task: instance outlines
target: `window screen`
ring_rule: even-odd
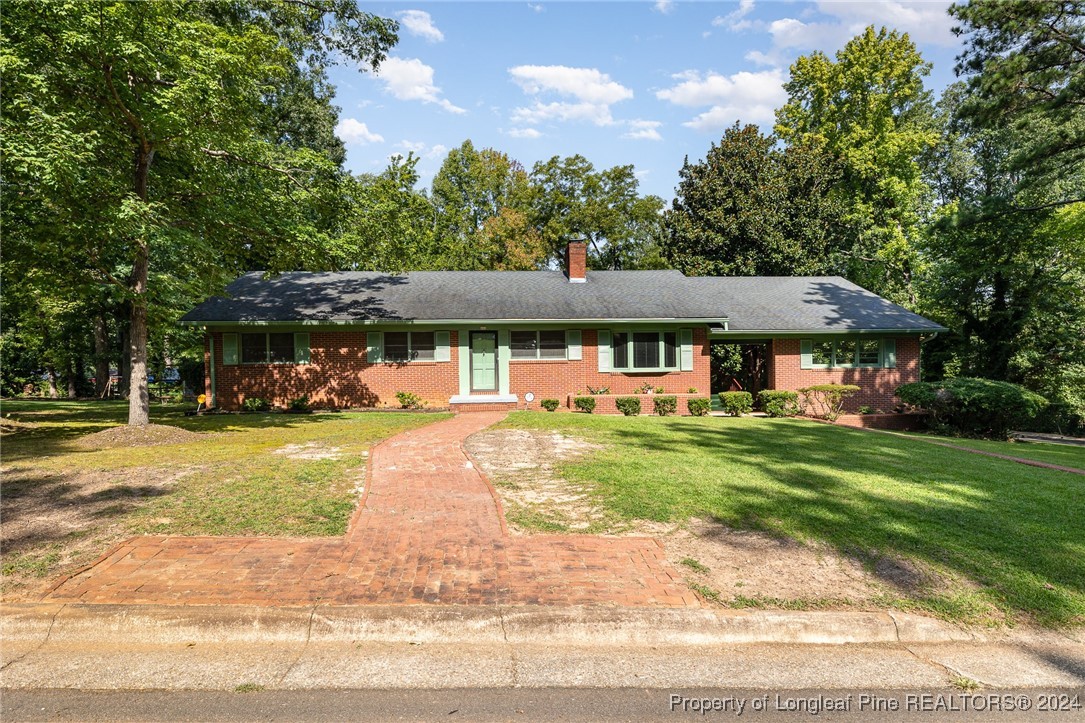
[[[566,338],[564,329],[555,331],[539,331],[539,341],[540,359],[564,359],[566,355]]]
[[[267,363],[267,335],[264,333],[241,333],[241,359],[242,363]]]
[[[812,346],[812,361],[813,365],[832,366],[833,343],[830,341],[815,341]]]
[[[613,336],[612,349],[613,347],[613,367],[619,369],[628,367],[628,334],[615,332]]]
[[[268,336],[270,356],[271,363],[293,363],[295,359],[294,356],[294,333],[270,333]]]
[[[633,334],[633,368],[659,368],[659,334],[655,332],[641,332]]]
[[[512,331],[510,339],[511,347],[511,359],[533,359],[537,358],[538,337],[535,331]]]
[[[678,366],[677,361],[677,340],[675,332],[663,332],[664,346],[664,366],[670,368]]]
[[[390,362],[407,362],[409,359],[409,353],[408,332],[384,332],[384,360]]]
[[[433,332],[410,332],[411,358],[414,361],[434,361],[435,357],[435,338]]]

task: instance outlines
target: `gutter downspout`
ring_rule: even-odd
[[[217,406],[216,393],[215,361],[215,352],[214,335],[212,331],[208,331],[210,353],[209,362],[211,395],[209,408],[214,408]]]

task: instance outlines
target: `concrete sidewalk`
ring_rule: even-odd
[[[584,687],[588,688],[716,686],[842,688],[947,687],[960,676],[990,687],[1061,687],[1085,685],[1085,648],[1081,636],[1042,632],[978,635],[935,620],[906,614],[683,610],[608,608],[394,606],[282,608],[61,605],[5,605],[2,617],[2,687],[12,689],[67,688],[88,689],[232,690],[242,685],[269,689],[527,687]]]

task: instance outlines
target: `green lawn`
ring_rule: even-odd
[[[6,523],[57,516],[56,525],[27,534],[4,529],[4,574],[48,577],[104,552],[101,548],[132,534],[172,534],[321,536],[344,534],[364,478],[365,451],[377,440],[444,418],[449,415],[374,412],[300,415],[270,414],[184,417],[184,407],[152,406],[152,423],[171,425],[202,434],[198,439],[157,446],[86,449],[76,441],[84,435],[122,424],[127,415],[123,402],[50,402],[2,401],[3,417],[31,424],[3,437],[2,499]],[[332,458],[304,459],[273,453],[288,445],[298,446],[303,453]]]
[[[1085,446],[1064,445],[1034,442],[1011,442],[957,438],[926,434],[908,435],[940,442],[990,452],[1085,470]]]
[[[895,607],[920,610],[963,622],[1033,621],[1050,626],[1085,625],[1085,477],[1041,469],[936,446],[923,441],[791,419],[607,417],[578,414],[513,413],[504,426],[556,430],[606,445],[602,451],[563,466],[560,472],[570,481],[588,486],[606,510],[628,520],[679,521],[695,516],[714,518],[731,526],[761,529],[798,539],[824,541],[846,554],[872,561],[886,556],[917,561],[955,585],[900,590],[884,602]]]

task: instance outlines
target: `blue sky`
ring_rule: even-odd
[[[428,185],[448,150],[470,138],[477,147],[494,147],[507,153],[529,169],[538,160],[581,153],[599,168],[633,163],[644,191],[671,200],[684,157],[698,160],[735,120],[771,128],[773,111],[786,98],[781,86],[795,57],[818,49],[831,55],[869,23],[908,32],[933,68],[926,85],[937,92],[954,80],[953,65],[961,43],[951,32],[952,20],[945,12],[948,2],[669,2],[653,2],[463,2],[366,4],[365,10],[400,20],[400,41],[378,73],[359,73],[355,67],[336,66],[331,73],[342,112],[337,132],[347,145],[347,165],[353,172],[379,172],[392,155],[414,151],[420,158],[421,184]]]

